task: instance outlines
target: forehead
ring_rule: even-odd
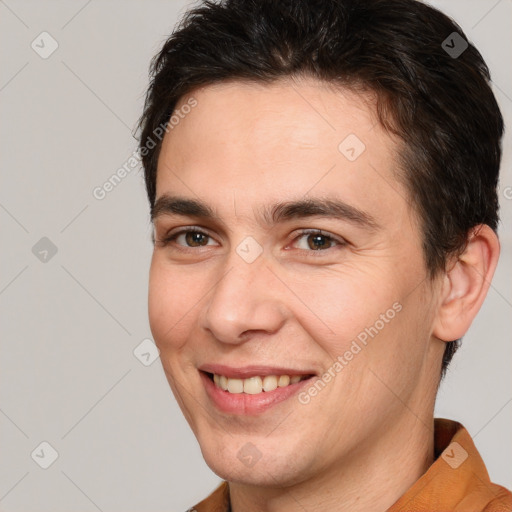
[[[338,145],[346,135],[352,134],[380,147],[392,145],[392,140],[381,128],[377,120],[373,97],[366,93],[359,93],[311,78],[294,79],[286,78],[268,84],[256,82],[232,81],[209,85],[198,89],[180,99],[175,110],[179,112],[192,96],[198,105],[185,116],[181,115],[179,125],[172,127],[172,132],[180,132],[180,136],[194,139],[198,133],[206,132],[207,138],[202,143],[215,138],[238,142],[237,146],[223,148],[232,156],[242,143],[245,155],[250,148],[259,149],[264,145],[267,151],[277,150],[282,155],[288,151],[303,150],[314,155],[316,150],[332,152],[337,158],[340,149]],[[180,148],[184,153],[190,146]],[[372,132],[378,127],[370,137],[368,132]]]
[[[360,94],[311,79],[296,81],[290,79],[267,84],[233,81],[203,87],[182,98],[175,108],[176,113],[192,98],[197,102],[165,136],[159,158],[157,177],[157,196],[169,192],[209,199],[218,207],[218,199],[236,198],[240,209],[245,204],[253,206],[265,199],[282,200],[283,196],[318,195],[326,198],[330,193],[375,216],[392,218],[400,209],[408,210],[407,193],[396,178],[398,143],[378,123],[374,105],[369,96]]]

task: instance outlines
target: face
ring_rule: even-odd
[[[208,86],[192,93],[196,103],[164,137],[157,170],[157,199],[154,211],[155,245],[150,274],[149,311],[151,328],[168,381],[184,414],[198,440],[206,462],[222,479],[256,485],[291,485],[347,465],[404,435],[404,429],[430,414],[440,369],[439,347],[434,355],[430,338],[439,295],[425,270],[419,225],[403,187],[395,178],[397,143],[378,125],[371,102],[360,95],[305,79],[300,82],[283,81],[268,85],[231,82]],[[191,97],[181,99],[177,109],[189,102]]]

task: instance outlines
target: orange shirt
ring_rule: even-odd
[[[434,423],[434,438],[435,460],[431,466],[387,512],[512,512],[512,493],[505,488],[491,482],[484,463],[467,431],[460,423],[445,419],[435,418]],[[230,512],[228,482],[223,482],[211,495],[191,509],[197,512]]]

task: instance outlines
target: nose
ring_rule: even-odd
[[[252,263],[245,262],[235,251],[222,268],[222,272],[204,304],[204,313],[202,317],[202,327],[210,332],[220,342],[230,344],[239,344],[251,338],[250,334],[256,332],[275,333],[281,328],[287,317],[283,296],[279,291],[281,283],[271,269],[263,253]]]

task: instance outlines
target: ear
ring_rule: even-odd
[[[442,277],[441,295],[438,309],[434,324],[433,335],[444,341],[453,341],[461,338],[467,331],[480,308],[487,294],[498,261],[500,250],[500,245],[496,234],[489,226],[482,224],[475,227],[469,232],[467,245],[463,253],[450,263],[450,267]]]

